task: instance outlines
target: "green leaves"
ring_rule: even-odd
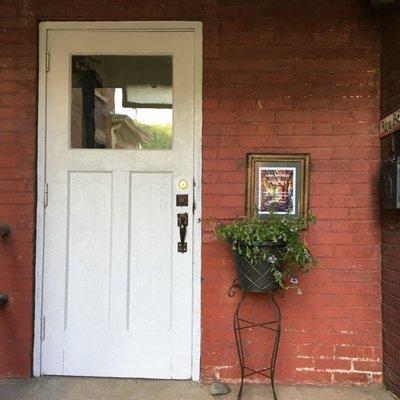
[[[246,258],[249,262],[253,264],[265,262],[267,268],[271,268],[271,263],[266,261],[272,254],[280,259],[282,266],[279,271],[274,269],[274,275],[277,282],[286,289],[296,285],[285,286],[285,282],[288,278],[295,277],[298,272],[307,272],[316,266],[317,262],[312,256],[303,238],[303,231],[307,228],[309,224],[316,224],[316,218],[311,212],[305,217],[294,218],[286,216],[278,215],[272,212],[270,216],[267,220],[262,220],[258,218],[245,218],[234,220],[233,222],[219,225],[216,229],[216,236],[220,239],[231,244],[233,250]]]

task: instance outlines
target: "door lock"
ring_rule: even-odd
[[[185,242],[186,232],[186,228],[188,225],[188,213],[178,213],[177,216],[177,224],[179,228],[180,239],[180,243],[179,241],[177,246],[178,252],[183,253],[187,252],[187,242]]]
[[[181,207],[189,206],[188,205],[188,195],[186,194],[177,194],[176,197],[176,206]]]

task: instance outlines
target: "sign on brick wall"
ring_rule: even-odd
[[[400,130],[400,109],[385,118],[380,121],[380,136],[384,136],[393,132]]]

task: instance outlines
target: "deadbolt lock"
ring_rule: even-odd
[[[188,195],[186,194],[177,194],[176,197],[176,206],[181,207],[189,206],[188,205]]]

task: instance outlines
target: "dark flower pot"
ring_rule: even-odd
[[[270,262],[267,260],[252,266],[252,264],[236,251],[235,250],[234,256],[238,286],[243,290],[250,292],[258,292],[262,293],[269,292],[273,292],[279,289],[280,285],[276,281],[272,271]],[[276,256],[276,260],[274,264],[276,269],[281,270],[281,258],[279,252],[279,247],[272,247],[268,244],[264,244],[265,251],[270,255]]]

